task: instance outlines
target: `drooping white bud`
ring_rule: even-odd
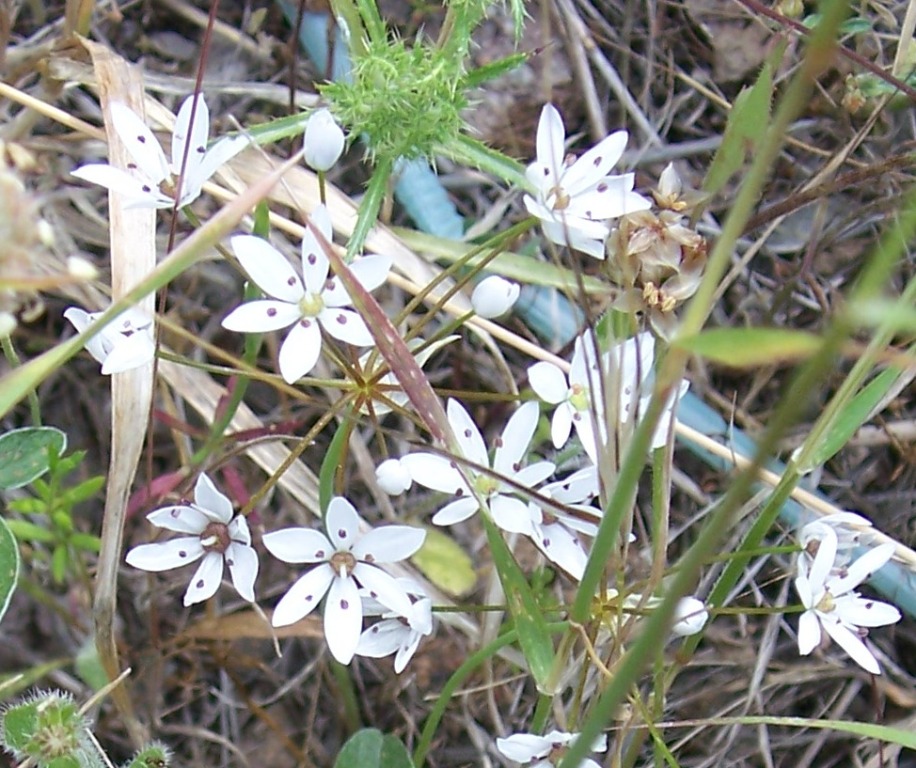
[[[696,634],[701,631],[708,621],[709,615],[703,602],[693,596],[680,599],[675,609],[674,617],[675,621],[671,630],[674,635],[681,636],[688,636]]]
[[[394,496],[400,495],[410,488],[412,484],[412,478],[409,472],[399,459],[392,458],[381,463],[376,470],[376,476],[380,487],[388,494]]]
[[[307,123],[304,136],[305,161],[308,166],[317,171],[324,172],[330,169],[341,156],[345,141],[344,133],[333,117],[328,109],[319,109],[312,114]]]
[[[489,319],[498,317],[508,312],[517,300],[520,293],[520,286],[499,276],[495,275],[486,278],[477,284],[472,294],[471,302],[475,312],[481,317]]]

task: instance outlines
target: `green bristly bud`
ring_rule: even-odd
[[[420,45],[409,47],[402,41],[390,40],[381,42],[367,41],[365,52],[355,60],[352,83],[330,83],[321,88],[322,95],[330,101],[333,114],[351,133],[364,135],[369,155],[373,161],[380,157],[392,160],[398,158],[434,157],[439,147],[451,143],[462,129],[461,112],[466,103],[461,65],[442,51]]]

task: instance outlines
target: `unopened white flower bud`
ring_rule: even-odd
[[[330,169],[341,156],[345,142],[344,133],[333,117],[328,109],[319,109],[312,114],[307,123],[304,136],[304,156],[306,164],[314,170],[324,172]]]
[[[17,326],[17,322],[16,318],[12,313],[5,311],[0,311],[0,338],[4,338],[10,336]]]
[[[75,256],[71,256],[67,258],[67,271],[70,276],[82,280],[94,280],[98,275],[98,270],[93,264],[83,257]]]
[[[495,275],[486,278],[477,284],[472,294],[471,302],[475,312],[481,317],[489,319],[498,317],[508,312],[517,300],[520,293],[520,285]]]
[[[412,478],[409,472],[399,459],[388,459],[380,464],[376,470],[376,476],[380,487],[388,494],[394,496],[400,495],[410,488],[412,484]]]
[[[674,616],[675,621],[671,630],[674,635],[681,636],[688,636],[696,634],[701,631],[708,621],[709,615],[703,602],[693,596],[680,599],[675,609]]]

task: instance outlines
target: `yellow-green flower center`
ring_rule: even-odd
[[[499,481],[494,477],[487,475],[478,475],[474,481],[474,486],[475,490],[485,497],[488,497],[497,491],[499,487]]]
[[[298,305],[302,317],[316,317],[325,306],[320,294],[308,293],[300,300]]]
[[[570,389],[568,400],[571,406],[577,411],[581,412],[589,410],[589,389],[580,384],[573,384]]]

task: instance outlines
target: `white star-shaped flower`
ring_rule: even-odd
[[[833,568],[835,570],[846,565],[851,558],[852,551],[865,540],[873,538],[874,533],[871,522],[867,518],[852,512],[843,511],[819,517],[801,527],[798,537],[803,556],[808,558],[809,567],[813,562],[821,540],[829,535],[828,527],[837,538],[837,553]]]
[[[501,528],[509,532],[530,533],[529,516],[525,502],[514,496],[518,487],[534,488],[553,473],[556,465],[547,461],[538,461],[528,466],[523,465],[539,418],[539,405],[535,402],[526,402],[511,416],[496,444],[491,473],[467,466],[461,467],[474,487],[468,485],[456,461],[440,455],[425,453],[410,454],[400,459],[415,482],[428,488],[453,495],[455,499],[437,512],[431,520],[435,525],[451,525],[468,519],[479,509],[474,491],[483,496],[493,520]],[[457,400],[449,399],[446,410],[449,423],[456,437],[464,459],[482,468],[492,467],[483,437],[464,407]]]
[[[364,615],[380,615],[383,619],[363,631],[355,655],[373,658],[381,658],[395,653],[394,670],[399,674],[403,671],[415,652],[422,638],[431,634],[433,629],[432,612],[432,603],[421,587],[409,579],[399,578],[398,582],[411,599],[411,612],[405,616],[390,610],[371,596],[363,595]]]
[[[854,589],[890,560],[896,547],[890,542],[872,549],[848,566],[834,572],[837,549],[837,538],[834,531],[825,525],[826,530],[817,547],[813,562],[802,552],[797,559],[798,575],[794,582],[796,590],[806,610],[799,618],[798,637],[799,654],[808,655],[821,644],[823,629],[859,665],[872,674],[881,674],[878,662],[863,640],[868,631],[863,628],[890,625],[900,620],[901,614],[894,606],[859,595]]]
[[[170,163],[167,159],[161,145],[149,128],[135,112],[119,101],[109,105],[113,126],[132,159],[126,170],[107,164],[89,164],[76,169],[71,174],[83,180],[100,185],[127,198],[127,208],[172,208],[177,197],[179,208],[186,206],[200,196],[203,184],[224,164],[249,144],[246,136],[226,137],[207,148],[210,123],[209,110],[202,95],[198,98],[196,110],[193,109],[194,96],[190,96],[181,104],[172,135]],[[188,150],[180,194],[176,194],[175,188],[182,168],[186,146]],[[192,109],[194,113],[193,126],[191,122]]]
[[[248,235],[235,236],[231,240],[232,249],[246,273],[270,299],[247,302],[232,311],[222,322],[223,327],[233,331],[259,333],[293,327],[280,347],[279,360],[280,373],[287,383],[293,383],[310,372],[317,362],[322,346],[321,328],[335,338],[355,346],[369,346],[375,342],[361,315],[349,308],[353,300],[340,281],[331,273],[328,259],[311,229],[307,229],[301,247],[302,279],[294,270],[286,258],[262,238]],[[390,256],[371,255],[354,261],[348,268],[368,291],[384,283],[391,265]],[[329,242],[332,235],[331,220],[326,208],[321,204],[312,212],[310,220]]]
[[[329,649],[336,660],[343,664],[349,664],[359,644],[364,613],[359,587],[370,590],[381,604],[400,615],[410,615],[413,603],[396,579],[378,567],[378,563],[393,563],[409,557],[419,550],[426,533],[420,528],[396,525],[381,527],[360,535],[360,517],[350,502],[342,497],[334,497],[329,504],[325,519],[326,536],[318,531],[305,528],[290,528],[266,534],[263,538],[264,545],[276,558],[288,563],[315,563],[319,564],[297,580],[276,606],[272,619],[273,626],[278,627],[294,623],[311,613],[325,595],[324,628]]]
[[[558,764],[570,746],[579,738],[579,734],[558,731],[554,730],[542,736],[522,733],[514,734],[506,738],[498,738],[496,742],[497,749],[506,757],[512,761],[524,764],[529,768],[551,768]],[[604,752],[608,749],[606,735],[600,735],[591,746],[591,752]],[[585,758],[577,768],[600,768],[599,764],[590,758]]]
[[[596,361],[596,342],[592,333],[587,332],[576,338],[568,376],[555,364],[548,362],[539,362],[530,367],[528,373],[530,385],[539,398],[550,404],[557,406],[551,421],[551,435],[555,448],[562,448],[568,440],[574,426],[586,453],[593,462],[597,462],[597,448],[595,436],[595,423],[604,426],[603,408],[596,412],[596,403],[601,403],[599,371]]]
[[[528,212],[541,220],[544,232],[552,242],[579,250],[599,259],[605,259],[604,243],[608,235],[607,220],[650,208],[651,202],[633,191],[635,174],[608,175],[622,155],[628,139],[626,131],[616,131],[577,159],[565,155],[565,129],[560,114],[552,104],[543,107],[538,126],[536,142],[537,159],[526,169],[526,177],[537,193],[535,198],[527,194],[523,199]]]
[[[152,318],[137,308],[130,308],[105,326],[101,331],[86,343],[86,349],[102,365],[101,372],[105,375],[122,372],[136,368],[152,360],[155,354],[154,326]],[[89,313],[78,307],[70,307],[62,314],[80,334],[99,319],[103,312]]]
[[[206,600],[216,592],[220,584],[224,566],[228,566],[233,584],[242,598],[250,602],[254,601],[254,585],[259,569],[257,554],[251,546],[251,538],[245,517],[233,514],[232,505],[229,499],[218,491],[206,475],[202,473],[197,480],[194,493],[194,502],[165,507],[151,512],[146,518],[155,526],[189,535],[158,543],[139,545],[128,552],[125,562],[139,569],[154,572],[169,570],[203,558],[192,579],[184,596],[184,605],[188,606]]]

